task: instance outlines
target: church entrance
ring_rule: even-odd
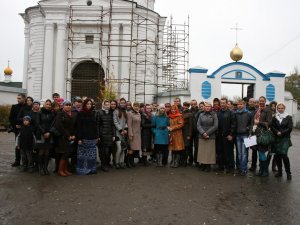
[[[72,73],[71,92],[71,96],[72,98],[76,96],[82,97],[85,96],[91,98],[92,98],[96,101],[99,99],[100,95],[100,88],[104,83],[104,75],[105,77],[104,71],[100,64],[97,63],[92,61],[84,61],[76,66],[73,71]]]
[[[249,99],[254,97],[254,88],[255,84],[251,83],[238,83],[222,82],[221,87],[221,89],[222,97],[226,97],[230,100],[236,101],[234,100],[246,98]]]

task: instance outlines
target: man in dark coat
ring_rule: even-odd
[[[11,131],[15,134],[15,138],[17,137],[21,124],[18,120],[18,116],[20,112],[24,106],[26,97],[24,94],[20,93],[17,97],[17,104],[12,105],[9,116],[9,119],[11,127]],[[15,162],[10,166],[15,167],[16,167],[20,165],[21,158],[21,154],[20,149],[16,148],[15,149]]]
[[[219,170],[223,171],[225,168],[225,172],[227,171],[231,171],[233,172],[235,166],[234,159],[234,135],[236,127],[236,122],[234,114],[231,110],[228,109],[227,102],[228,100],[224,98],[223,97],[220,101],[220,109],[217,114],[218,116],[218,130],[216,139],[217,153],[217,162],[219,166]]]

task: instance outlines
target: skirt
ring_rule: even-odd
[[[205,139],[199,139],[198,148],[198,157],[197,159],[200,164],[216,164],[216,154],[215,143],[215,139],[203,140]]]
[[[96,173],[97,150],[96,143],[97,145],[97,140],[83,140],[83,143],[80,145],[78,145],[77,154],[77,161],[76,170],[78,175],[85,175],[89,174]]]

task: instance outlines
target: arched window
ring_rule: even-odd
[[[90,61],[84,61],[76,66],[73,71],[72,74],[71,93],[71,97],[79,96],[81,97],[86,96],[94,99],[95,101],[100,95],[100,86],[104,84],[104,71],[100,64]]]

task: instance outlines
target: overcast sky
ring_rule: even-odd
[[[244,53],[244,57],[242,61],[252,65],[265,73],[275,70],[281,71],[289,74],[296,66],[300,69],[300,0],[294,0],[188,0],[184,1],[180,0],[156,0],[155,10],[163,16],[168,16],[173,15],[175,22],[183,23],[190,15],[190,67],[199,65],[208,69],[208,73],[211,73],[223,65],[230,62],[229,52],[235,46],[235,33],[231,28],[237,23],[243,30],[239,32],[238,37],[239,45]],[[24,25],[23,20],[18,14],[24,11],[27,7],[36,5],[37,0],[6,0],[2,2],[0,10],[1,19],[0,21],[2,33],[0,45],[0,67],[2,70],[0,80],[3,80],[3,70],[7,65],[7,60],[11,61],[10,65],[14,70],[13,81],[21,81],[23,71]]]

